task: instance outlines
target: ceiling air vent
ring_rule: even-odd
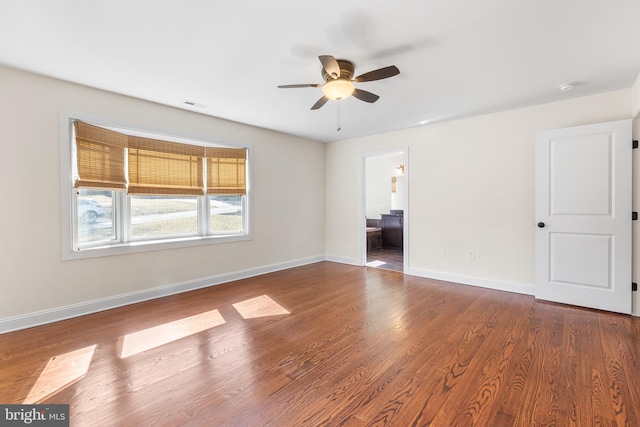
[[[187,100],[186,101],[185,99],[184,104],[195,107],[205,109],[203,108],[208,108],[208,106],[204,104],[199,103]]]

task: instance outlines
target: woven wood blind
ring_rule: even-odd
[[[125,150],[127,146],[127,135],[88,124],[76,120],[74,124],[76,143],[76,153],[78,176],[74,184],[74,188],[93,188],[122,189],[126,188],[125,165]]]
[[[204,147],[164,141],[133,136],[129,136],[128,150],[129,194],[142,195],[188,195],[199,196],[204,194],[203,175],[203,159],[205,152]]]
[[[211,195],[246,195],[246,162],[247,150],[245,149],[208,147],[206,149],[207,177],[207,193]]]

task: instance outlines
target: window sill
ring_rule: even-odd
[[[233,242],[253,240],[251,234],[240,234],[238,235],[231,235],[193,236],[181,238],[156,240],[137,241],[123,244],[114,244],[88,247],[77,250],[72,250],[63,247],[62,256],[63,261],[128,254],[174,249]]]

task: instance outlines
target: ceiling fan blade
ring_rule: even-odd
[[[278,88],[294,88],[313,87],[319,87],[322,85],[318,84],[293,84],[289,85],[279,85]]]
[[[388,78],[399,74],[400,73],[399,69],[395,65],[386,67],[371,71],[358,76],[353,80],[356,82],[365,82],[379,80]]]
[[[329,55],[320,55],[319,59],[326,73],[334,79],[340,77],[341,72],[340,67],[337,60],[333,56]]]
[[[322,96],[311,108],[311,110],[316,110],[322,107],[322,106],[330,99],[325,96]]]
[[[370,92],[359,89],[355,89],[352,95],[356,98],[369,103],[373,103],[377,101],[380,97],[377,95]]]

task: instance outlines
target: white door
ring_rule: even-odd
[[[632,147],[631,120],[617,121],[537,133],[536,141],[536,213],[535,262],[536,298],[546,300],[623,313],[631,313],[632,296],[631,291],[631,217]]]

